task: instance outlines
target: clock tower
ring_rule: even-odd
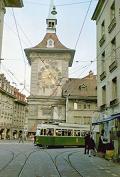
[[[51,0],[48,17],[46,20],[47,27],[46,29],[46,33],[42,41],[34,47],[25,49],[25,52],[30,65],[31,65],[31,80],[30,95],[28,99],[29,109],[29,117],[28,119],[29,131],[31,131],[33,125],[35,127],[38,123],[45,122],[49,123],[50,122],[65,122],[65,100],[62,96],[62,88],[68,78],[68,68],[72,66],[75,50],[65,47],[59,40],[56,34],[56,28],[57,22],[56,15],[57,13],[53,0]]]

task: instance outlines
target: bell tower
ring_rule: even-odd
[[[74,49],[70,49],[66,47],[61,43],[56,34],[56,28],[57,22],[56,15],[57,13],[53,0],[50,1],[49,13],[48,17],[46,20],[47,27],[46,29],[46,33],[42,41],[35,46],[34,47],[25,49],[25,52],[30,65],[31,65],[31,78],[30,95],[28,99],[30,113],[28,123],[30,130],[33,125],[37,125],[38,123],[45,122],[49,123],[50,122],[65,122],[65,98],[62,97],[62,88],[68,78],[68,68],[72,66],[73,59],[74,57],[75,51]]]
[[[46,32],[49,33],[56,33],[56,28],[57,22],[56,15],[57,13],[56,8],[54,4],[53,0],[51,0],[50,3],[49,14],[47,19],[46,20],[47,28]]]

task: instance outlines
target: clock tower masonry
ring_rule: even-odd
[[[30,95],[28,98],[29,109],[28,126],[28,130],[29,132],[33,132],[38,123],[45,122],[50,123],[61,122],[65,122],[65,98],[62,97],[62,88],[68,78],[68,68],[72,66],[73,58],[74,58],[75,50],[65,47],[59,40],[56,34],[56,28],[57,22],[56,15],[57,13],[53,0],[51,0],[50,3],[49,14],[47,19],[46,20],[47,27],[46,29],[46,33],[42,41],[34,47],[25,49],[25,52],[30,65],[31,65],[31,78]]]

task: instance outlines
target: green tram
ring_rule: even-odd
[[[77,127],[70,126],[68,128],[67,124],[63,123],[59,123],[59,125],[45,124],[38,124],[37,128],[34,142],[35,144],[36,145],[44,147],[62,147],[73,146],[84,147],[85,142],[84,141],[84,137],[87,131],[90,131],[85,129],[75,126]]]

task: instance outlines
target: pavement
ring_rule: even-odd
[[[90,158],[88,154],[84,155],[84,148],[61,148],[43,149],[36,146],[34,146],[33,141],[24,141],[24,143],[18,143],[18,140],[0,140],[0,162],[1,166],[8,160],[8,156],[10,159],[12,150],[16,155],[16,157],[14,161],[10,164],[9,168],[4,169],[7,171],[3,172],[0,173],[0,177],[14,177],[18,176],[17,171],[19,162],[20,164],[24,163],[24,156],[23,154],[27,155],[33,152],[29,159],[28,164],[26,164],[25,171],[23,171],[27,174],[22,176],[27,177],[40,176],[49,177],[58,177],[57,175],[53,175],[55,168],[51,166],[53,166],[53,161],[52,163],[50,156],[54,160],[58,167],[57,168],[61,170],[60,172],[67,175],[62,175],[65,177],[77,177],[81,175],[76,174],[74,169],[71,169],[71,166],[75,168],[77,170],[82,174],[82,177],[119,177],[120,175],[120,163],[113,163],[113,161],[107,160],[103,158],[96,156],[91,156]],[[7,170],[11,170],[12,171],[10,176]],[[42,175],[34,175],[31,173],[35,172],[35,174],[44,174]],[[17,174],[13,175],[13,173],[14,172]],[[32,164],[33,168],[30,168]],[[39,168],[36,168],[38,164]],[[75,175],[72,175],[72,173],[75,173]],[[51,173],[51,175],[47,174]],[[13,145],[16,144],[16,146]]]

